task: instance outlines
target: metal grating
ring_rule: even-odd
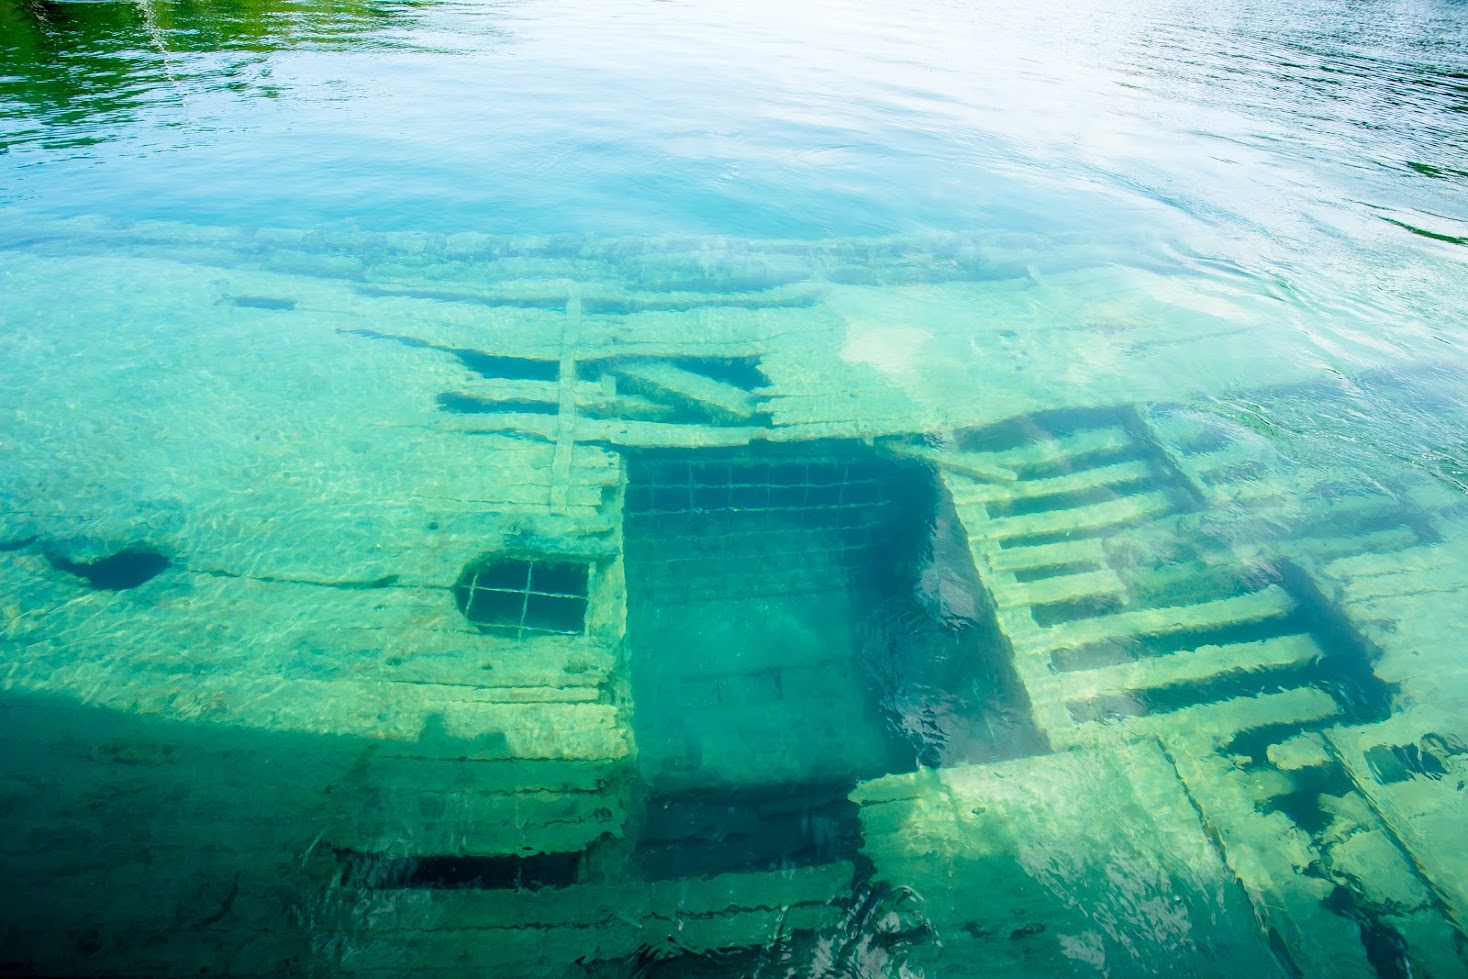
[[[663,603],[787,596],[848,590],[853,576],[872,566],[877,550],[892,549],[894,540],[909,541],[913,528],[898,527],[909,513],[928,512],[918,501],[930,485],[928,472],[873,453],[843,448],[799,455],[787,448],[763,446],[734,451],[660,452],[641,454],[631,460],[625,501],[628,559],[639,588]]]
[[[584,562],[559,560],[487,558],[476,562],[465,569],[454,589],[456,601],[461,612],[480,631],[523,639],[527,634],[578,635],[584,631],[588,598],[590,565]]]
[[[650,466],[644,478],[628,488],[626,509],[631,516],[730,511],[739,512],[790,512],[810,510],[842,510],[878,508],[888,502],[883,478],[869,463],[832,461],[784,462],[711,461]]]

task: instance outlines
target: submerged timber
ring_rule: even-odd
[[[4,289],[66,296],[47,331],[9,330],[0,363],[8,420],[3,590],[6,864],[12,871],[7,958],[21,970],[57,973],[405,976],[695,974],[780,953],[822,975],[859,945],[893,975],[1121,975],[1452,976],[1464,973],[1468,862],[1456,842],[1468,820],[1468,675],[1444,604],[1468,598],[1468,515],[1461,489],[1414,464],[1367,478],[1345,453],[1332,466],[1298,465],[1277,422],[1331,401],[1334,382],[1276,342],[1278,305],[1264,292],[1112,264],[1108,246],[960,236],[808,243],[318,234],[74,223],[45,228],[0,271]],[[1011,721],[1001,736],[911,723],[945,698],[980,713],[988,696]],[[161,356],[177,369],[141,380],[135,410],[86,411],[87,393]],[[881,596],[905,589],[926,644],[914,652],[882,629]]]

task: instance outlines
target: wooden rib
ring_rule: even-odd
[[[1304,724],[1328,719],[1339,714],[1339,705],[1326,693],[1313,687],[1301,687],[1281,692],[1257,695],[1190,707],[1168,713],[1129,718],[1116,724],[1130,737],[1162,736],[1172,731],[1208,732],[1221,738],[1275,724]]]
[[[623,799],[607,791],[529,791],[506,793],[479,793],[463,790],[453,783],[423,784],[385,791],[374,783],[345,782],[333,787],[332,801],[341,813],[329,821],[328,830],[332,845],[394,856],[412,856],[427,853],[442,855],[501,855],[577,851],[606,835],[619,836],[627,815]],[[421,812],[425,801],[443,816],[436,818],[414,818],[405,814]],[[363,805],[362,795],[371,795],[375,805]]]
[[[1282,617],[1293,609],[1295,602],[1281,587],[1272,585],[1258,592],[1191,605],[1139,610],[1071,622],[1041,630],[1032,637],[1027,637],[1026,646],[1047,651],[1078,647],[1100,642],[1138,637],[1157,636],[1249,623]]]
[[[1145,658],[1140,661],[1095,669],[1059,674],[1053,677],[1052,696],[1073,701],[1205,681],[1227,674],[1303,665],[1319,659],[1324,653],[1309,635],[1297,634],[1248,643],[1204,646],[1163,656]]]
[[[449,395],[488,405],[511,402],[532,402],[558,406],[562,387],[557,382],[515,380],[490,378],[481,380],[476,379]],[[575,384],[575,397],[579,409],[605,413],[657,418],[672,414],[674,408],[640,396],[606,391],[599,383],[582,381]],[[463,414],[479,414],[470,411]]]
[[[752,417],[755,412],[754,398],[748,392],[738,387],[679,367],[665,361],[637,360],[618,364],[612,370],[623,378],[651,388],[667,396],[718,415],[740,420]]]
[[[504,794],[528,792],[594,792],[604,789],[620,770],[616,762],[604,760],[471,760],[456,758],[396,757],[372,755],[359,758],[360,752],[354,755],[342,778],[348,781],[358,777],[367,785],[384,792],[417,792],[433,786],[451,786],[454,791],[479,794]]]
[[[576,438],[577,414],[576,392],[577,382],[576,357],[581,328],[581,298],[579,288],[574,282],[567,286],[566,318],[563,330],[559,366],[559,408],[556,441],[551,468],[550,505],[555,511],[562,512],[567,508],[573,451]]]
[[[1125,595],[1126,587],[1113,570],[1105,569],[1092,572],[1060,576],[1029,582],[1004,583],[991,582],[991,588],[998,606],[1006,608],[1049,604]]]
[[[986,514],[976,513],[973,507],[960,507],[959,512],[971,534],[985,540],[998,540],[1100,529],[1126,523],[1165,512],[1171,508],[1171,502],[1164,492],[1152,492],[1064,510],[1056,510],[1019,516],[988,519]]]
[[[1006,468],[1040,466],[1086,455],[1123,449],[1135,443],[1130,435],[1119,425],[1083,431],[1063,436],[1040,439],[1015,448],[974,454],[990,464]]]
[[[1033,570],[1047,567],[1086,563],[1098,563],[1105,560],[1104,542],[1097,538],[1085,538],[1078,540],[1026,547],[986,549],[984,557],[990,569],[997,572],[1011,572]]]
[[[943,449],[897,441],[893,441],[887,446],[894,453],[929,463],[949,472],[974,479],[1004,484],[1012,484],[1019,478],[1015,470],[989,463],[981,454],[964,452],[953,449]]]
[[[1377,974],[1360,942],[1360,929],[1355,922],[1328,910],[1325,903],[1336,883],[1300,872],[1316,849],[1306,833],[1278,811],[1261,811],[1252,773],[1241,771],[1231,759],[1218,752],[1215,732],[1180,733],[1180,727],[1163,739],[1177,770],[1216,841],[1263,923],[1277,934],[1296,974],[1347,979],[1373,979]],[[1255,699],[1264,706],[1264,724],[1294,720],[1320,720],[1332,715],[1326,695],[1309,688]]]
[[[1044,479],[1024,480],[1005,486],[989,484],[949,482],[950,490],[956,504],[993,503],[1016,499],[1032,499],[1097,489],[1151,477],[1156,474],[1149,461],[1133,461],[1095,468]]]
[[[1419,547],[1390,554],[1376,553],[1363,553],[1331,562],[1324,571],[1327,577],[1345,582],[1385,576],[1393,576],[1406,572],[1436,568],[1450,568],[1459,564],[1465,558],[1455,549],[1445,544]]]
[[[415,902],[383,925],[386,931],[410,931],[489,927],[522,928],[537,932],[552,926],[581,927],[607,921],[653,917],[671,919],[710,915],[750,908],[777,908],[824,904],[850,888],[854,869],[849,862],[841,861],[815,866],[768,872],[729,873],[710,877],[650,882],[592,883],[536,890],[474,889],[434,891],[432,902]]]

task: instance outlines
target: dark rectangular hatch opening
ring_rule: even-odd
[[[992,614],[974,576],[965,545],[958,545],[970,581],[955,585],[943,501],[929,467],[850,442],[818,442],[792,446],[759,443],[738,449],[650,450],[629,454],[624,530],[628,593],[628,632],[640,767],[653,795],[639,848],[651,874],[668,873],[679,858],[696,859],[698,873],[763,870],[853,856],[859,840],[845,831],[845,796],[856,781],[936,763],[963,761],[968,732],[988,725],[980,699],[994,691],[983,662]],[[771,816],[773,796],[802,800],[778,818]],[[972,587],[968,601],[953,601],[954,587]]]

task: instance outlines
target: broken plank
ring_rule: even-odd
[[[1225,856],[1226,861],[1254,905],[1261,922],[1279,937],[1278,950],[1287,957],[1295,975],[1368,979],[1378,976],[1360,940],[1361,930],[1356,922],[1331,911],[1326,904],[1336,884],[1312,872],[1320,856],[1310,837],[1279,810],[1262,812],[1252,779],[1217,749],[1217,740],[1206,730],[1187,728],[1188,734],[1164,739],[1178,773]],[[1287,697],[1308,692],[1301,690],[1271,696],[1276,700],[1264,713],[1269,713]],[[1292,711],[1280,710],[1274,720],[1289,721]],[[1309,691],[1317,695],[1316,709],[1327,709],[1319,691]],[[1297,709],[1293,717],[1316,719]]]
[[[1319,659],[1324,653],[1309,635],[1291,635],[1249,643],[1201,646],[1195,649],[1097,669],[1060,673],[1054,677],[1053,689],[1055,696],[1069,700],[1080,700],[1205,681],[1227,674],[1303,665]]]
[[[1326,720],[1340,714],[1340,706],[1325,692],[1313,687],[1301,687],[1280,692],[1257,695],[1190,707],[1168,713],[1128,718],[1109,726],[1119,727],[1128,737],[1163,736],[1171,732],[1185,731],[1192,735],[1207,734],[1221,741],[1239,733],[1280,724],[1304,724]]]
[[[1151,492],[1073,508],[991,519],[971,506],[960,507],[959,512],[972,539],[998,540],[1103,529],[1163,513],[1173,508],[1170,500],[1164,492]]]
[[[1098,538],[1084,538],[1078,540],[1023,547],[997,548],[986,548],[983,556],[989,568],[997,572],[1018,572],[1065,565],[1101,563],[1106,559],[1103,542]]]
[[[680,367],[665,361],[646,359],[619,363],[612,369],[623,379],[719,417],[727,417],[737,420],[747,419],[755,415],[755,402],[750,393],[738,387]]]
[[[1000,607],[1009,608],[1077,601],[1088,599],[1125,596],[1126,587],[1116,573],[1108,569],[1053,577],[1027,582],[1005,583],[995,581],[989,583],[996,602]]]
[[[1008,486],[950,483],[950,490],[956,504],[993,503],[1021,499],[1034,499],[1103,488],[1153,477],[1155,473],[1151,463],[1146,461],[1134,461],[1114,464],[1043,479],[1022,480]]]
[[[963,452],[955,449],[936,448],[928,445],[913,444],[895,440],[887,443],[887,448],[896,454],[926,462],[947,471],[974,479],[1003,484],[1014,483],[1019,475],[1013,470],[990,463],[980,454]],[[949,483],[950,492],[954,490],[954,485]]]
[[[334,787],[331,801],[337,810],[329,819],[328,832],[332,845],[389,857],[413,857],[428,853],[445,856],[568,852],[582,849],[604,835],[619,836],[627,815],[623,800],[612,791],[479,793],[463,791],[451,783],[435,786],[402,787],[390,792],[368,782],[359,787],[348,785]]]
[[[1090,455],[1121,450],[1135,444],[1131,436],[1120,426],[1111,426],[1106,428],[1087,430],[1056,437],[1041,438],[1010,449],[972,453],[990,464],[1008,468],[1034,468]]]

